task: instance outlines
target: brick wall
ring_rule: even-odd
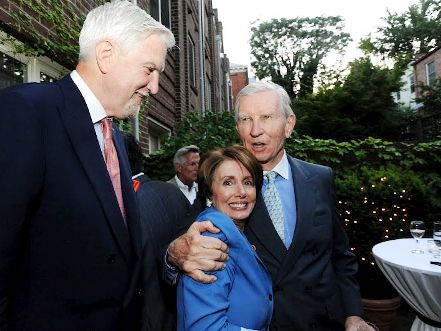
[[[247,85],[248,85],[248,75],[247,71],[242,71],[238,72],[234,72],[230,73],[230,76],[232,88],[232,100],[233,108],[236,100],[236,97],[240,90]]]
[[[200,92],[201,84],[200,80],[199,35],[201,31],[198,20],[198,1],[192,0],[170,0],[171,10],[171,29],[175,36],[176,46],[168,52],[165,70],[161,75],[159,93],[155,96],[150,96],[147,109],[140,117],[139,121],[140,129],[140,142],[144,152],[148,151],[148,117],[152,118],[166,128],[172,130],[188,111],[200,111],[201,107]],[[221,104],[226,104],[226,97],[222,93],[226,88],[221,89],[222,84],[226,84],[219,75],[219,68],[220,62],[219,54],[222,50],[218,49],[216,42],[216,35],[221,27],[213,9],[211,0],[204,0],[205,36],[204,40],[205,50],[205,70],[204,77],[211,82],[211,94],[204,97],[211,99],[212,110],[217,111],[223,110]],[[34,18],[35,29],[45,35],[52,32],[50,24],[40,17],[19,5],[17,0],[0,0],[0,20],[1,28],[11,35],[24,42],[29,42],[29,36],[22,35],[11,24],[10,12],[20,10],[27,10]],[[195,47],[196,85],[191,87],[189,77],[188,48],[187,41],[188,35],[194,40]],[[99,4],[101,0],[64,0],[75,5],[79,16],[83,16],[92,8]],[[150,14],[150,0],[138,0],[137,4]],[[223,58],[221,65],[223,72],[228,72],[227,63]]]
[[[434,61],[435,65],[435,72],[437,78],[441,77],[441,47],[438,47],[437,49],[415,61],[415,80],[418,86],[420,83],[427,84],[427,64]],[[420,94],[419,88],[416,88],[416,97],[419,98]]]

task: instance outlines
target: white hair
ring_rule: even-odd
[[[178,149],[174,156],[173,161],[174,164],[178,164],[182,165],[185,163],[186,159],[186,155],[191,152],[194,153],[199,153],[199,148],[195,145],[190,145],[188,146],[183,147],[179,149]]]
[[[126,0],[113,0],[93,9],[87,15],[82,28],[79,39],[80,53],[79,55],[80,59],[85,59],[91,55],[99,42],[107,39],[113,41],[124,52],[128,50],[136,44],[152,35],[156,35],[161,38],[168,49],[175,45],[175,39],[171,31],[153,18],[142,9],[136,5]]]
[[[249,84],[244,87],[238,94],[236,98],[235,107],[235,114],[236,122],[239,118],[240,99],[244,96],[249,96],[260,92],[264,92],[271,91],[276,93],[279,99],[280,105],[283,112],[287,119],[290,115],[295,115],[291,107],[291,101],[289,96],[287,92],[279,85],[272,82],[260,81]]]

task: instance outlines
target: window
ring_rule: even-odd
[[[45,57],[29,57],[22,54],[18,54],[11,46],[6,43],[0,44],[0,89],[13,85],[29,82],[53,82],[68,72],[65,68]],[[0,37],[8,37],[7,35],[0,31]]]
[[[170,0],[152,0],[151,3],[151,16],[168,28],[170,29],[171,25],[170,17],[171,17],[170,13],[171,11],[170,4]]]
[[[169,129],[150,117],[148,117],[148,124],[149,146],[149,154],[151,154],[157,152],[162,146],[163,140],[164,142],[165,137],[169,136],[171,132],[170,129]]]
[[[211,108],[211,100],[212,94],[211,96],[212,91],[211,82],[208,76],[207,74],[205,83],[206,89],[205,95],[206,105],[205,103],[206,112],[213,111]]]
[[[427,78],[427,85],[430,86],[432,85],[436,78],[435,68],[435,64],[434,61],[429,62],[431,63],[426,64]]]
[[[55,78],[50,76],[50,75],[43,73],[45,72],[40,71],[40,81],[41,83],[46,82],[53,82],[57,80]]]
[[[190,35],[187,39],[188,47],[188,59],[189,77],[189,81],[191,86],[195,87],[196,85],[196,70],[195,49],[195,45]]]
[[[412,74],[409,78],[410,91],[411,93],[415,93],[415,76],[413,75]]]
[[[14,85],[26,82],[27,74],[27,66],[23,63],[4,53],[0,51],[0,66],[1,64],[0,73],[0,89],[2,89]]]

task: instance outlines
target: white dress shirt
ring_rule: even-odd
[[[198,190],[198,184],[195,182],[193,182],[193,184],[191,188],[189,190],[189,187],[182,182],[178,177],[179,176],[175,175],[175,179],[178,186],[182,193],[183,193],[190,203],[191,204],[193,204],[196,198]]]
[[[104,149],[103,134],[100,121],[108,116],[107,115],[104,108],[100,102],[78,73],[75,70],[70,73],[70,76],[82,95],[86,103],[92,121],[101,151],[104,158]]]

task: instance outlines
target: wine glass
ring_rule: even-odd
[[[433,224],[433,238],[434,242],[438,247],[438,251],[440,251],[441,249],[441,221],[434,221]],[[434,256],[435,258],[439,258],[440,256],[440,254],[435,254]]]
[[[413,237],[416,241],[416,248],[413,250],[411,250],[411,253],[418,254],[424,254],[424,250],[419,249],[419,239],[422,238],[425,232],[425,225],[423,221],[411,221],[410,224],[410,232]]]

